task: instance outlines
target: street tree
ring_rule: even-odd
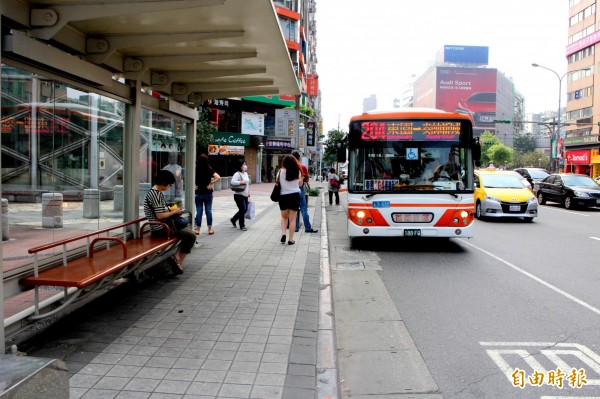
[[[513,163],[515,167],[537,167],[547,169],[549,169],[550,165],[550,158],[546,155],[542,153],[533,151],[522,154],[515,152],[513,159]]]
[[[492,162],[487,154],[488,149],[497,144],[501,144],[501,141],[493,132],[485,130],[480,136],[481,150],[481,165],[485,166]]]
[[[488,148],[486,152],[487,156],[490,160],[490,162],[498,166],[505,165],[512,161],[513,150],[502,143],[492,145],[490,148]]]
[[[210,118],[210,109],[207,107],[201,107],[199,114],[199,118],[197,122],[196,129],[196,143],[198,150],[199,154],[208,152],[208,144],[214,144],[214,138],[213,133],[217,131],[217,127],[211,123]]]
[[[345,147],[347,139],[347,133],[342,130],[333,129],[328,132],[327,137],[324,142],[324,147],[323,160],[324,164],[331,165],[335,164],[338,160],[337,154],[338,148]]]
[[[514,150],[519,153],[523,154],[535,151],[535,140],[532,134],[527,132],[528,133],[517,134],[514,136],[513,143]]]

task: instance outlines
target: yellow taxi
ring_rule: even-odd
[[[485,169],[475,170],[475,189],[474,193],[475,209],[475,218],[480,219],[500,217],[522,218],[526,221],[531,222],[533,218],[538,216],[538,202],[529,185],[517,172],[511,171]]]

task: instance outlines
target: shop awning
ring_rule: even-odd
[[[140,80],[145,88],[190,105],[197,105],[206,99],[260,95],[299,95],[299,87],[271,0],[170,0],[166,1],[146,0],[34,0],[3,0],[1,13],[3,17],[3,58],[13,58],[39,65],[99,87],[110,85],[114,76]]]

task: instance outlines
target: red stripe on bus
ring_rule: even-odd
[[[467,207],[474,207],[474,203],[466,203],[454,204],[456,203],[446,204],[414,203],[416,204],[390,204],[389,208],[390,207],[401,207],[399,208],[408,207],[414,207],[425,208],[432,207],[441,208],[439,207],[447,208],[451,208],[455,209]],[[373,204],[353,203],[349,203],[347,207],[360,208],[373,208]]]

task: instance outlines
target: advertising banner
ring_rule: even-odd
[[[220,145],[211,144],[208,146],[208,150],[209,155],[229,156],[232,155],[239,155],[244,156],[244,146]]]
[[[496,77],[497,73],[496,69],[470,68],[452,68],[440,67],[437,71],[436,98],[436,108],[451,112],[455,112],[472,115],[474,122],[474,129],[494,131],[496,114]]]
[[[319,88],[318,83],[318,75],[316,74],[310,74],[308,75],[307,84],[307,94],[312,97],[314,97],[318,96],[318,92]]]
[[[477,64],[487,65],[489,57],[489,47],[485,46],[468,46],[448,45],[444,45],[444,61],[448,63]]]
[[[242,134],[257,135],[264,135],[264,125],[265,115],[262,113],[242,112],[242,125],[241,130]]]
[[[298,123],[298,111],[295,109],[276,109],[275,119],[275,135],[281,137],[295,137],[296,133],[296,127]]]
[[[567,164],[574,165],[590,165],[590,149],[586,150],[582,150],[566,151],[566,158]]]

